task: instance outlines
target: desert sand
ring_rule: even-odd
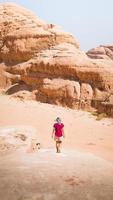
[[[12,127],[31,127],[37,130],[37,134],[40,139],[41,149],[33,152],[27,152],[27,146],[20,146],[20,148],[13,147],[8,147],[6,152],[1,139],[0,144],[0,199],[3,200],[53,200],[61,199],[70,200],[109,200],[113,199],[113,123],[113,119],[104,118],[100,120],[96,120],[96,117],[87,112],[65,108],[33,101],[21,101],[5,95],[0,95],[0,128],[6,130]],[[63,143],[63,146],[61,154],[57,154],[55,150],[55,145],[51,135],[53,123],[57,116],[60,116],[65,126],[65,133],[66,137]]]

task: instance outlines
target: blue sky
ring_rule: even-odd
[[[81,49],[86,51],[101,44],[112,44],[113,46],[113,0],[11,0],[11,2],[13,2],[17,3],[33,11],[37,16],[46,21],[50,23],[54,23],[59,25],[63,27],[64,30],[69,32],[73,34],[79,42],[81,47]],[[10,2],[9,0],[0,0],[0,3]]]

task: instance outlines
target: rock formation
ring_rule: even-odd
[[[0,155],[3,154],[8,154],[13,151],[19,148],[23,147],[25,148],[27,152],[31,152],[40,148],[40,143],[39,134],[38,136],[37,132],[36,128],[35,128],[31,126],[10,126],[6,127],[1,127],[0,130]]]
[[[101,46],[103,45],[100,46],[96,48],[94,48],[88,51],[87,54],[90,58],[95,59],[112,59],[113,61],[113,46],[107,45],[109,46]]]
[[[59,27],[53,24],[47,24],[36,17],[29,11],[17,5],[9,3],[0,4],[0,87],[6,89],[7,94],[13,95],[14,93],[25,90],[31,92],[33,96],[33,99],[44,102],[66,106],[73,108],[88,108],[93,106],[99,109],[101,102],[110,102],[110,97],[113,92],[113,46],[102,46],[86,53],[81,51],[78,43],[73,36],[65,32]]]

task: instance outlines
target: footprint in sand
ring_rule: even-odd
[[[70,177],[66,179],[65,180],[65,181],[68,185],[73,186],[78,186],[82,184],[86,184],[85,183],[84,181],[79,179],[79,177],[74,178],[76,177]]]

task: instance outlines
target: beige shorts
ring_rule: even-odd
[[[56,141],[61,141],[62,143],[63,139],[63,136],[59,137],[55,136],[54,139]]]

